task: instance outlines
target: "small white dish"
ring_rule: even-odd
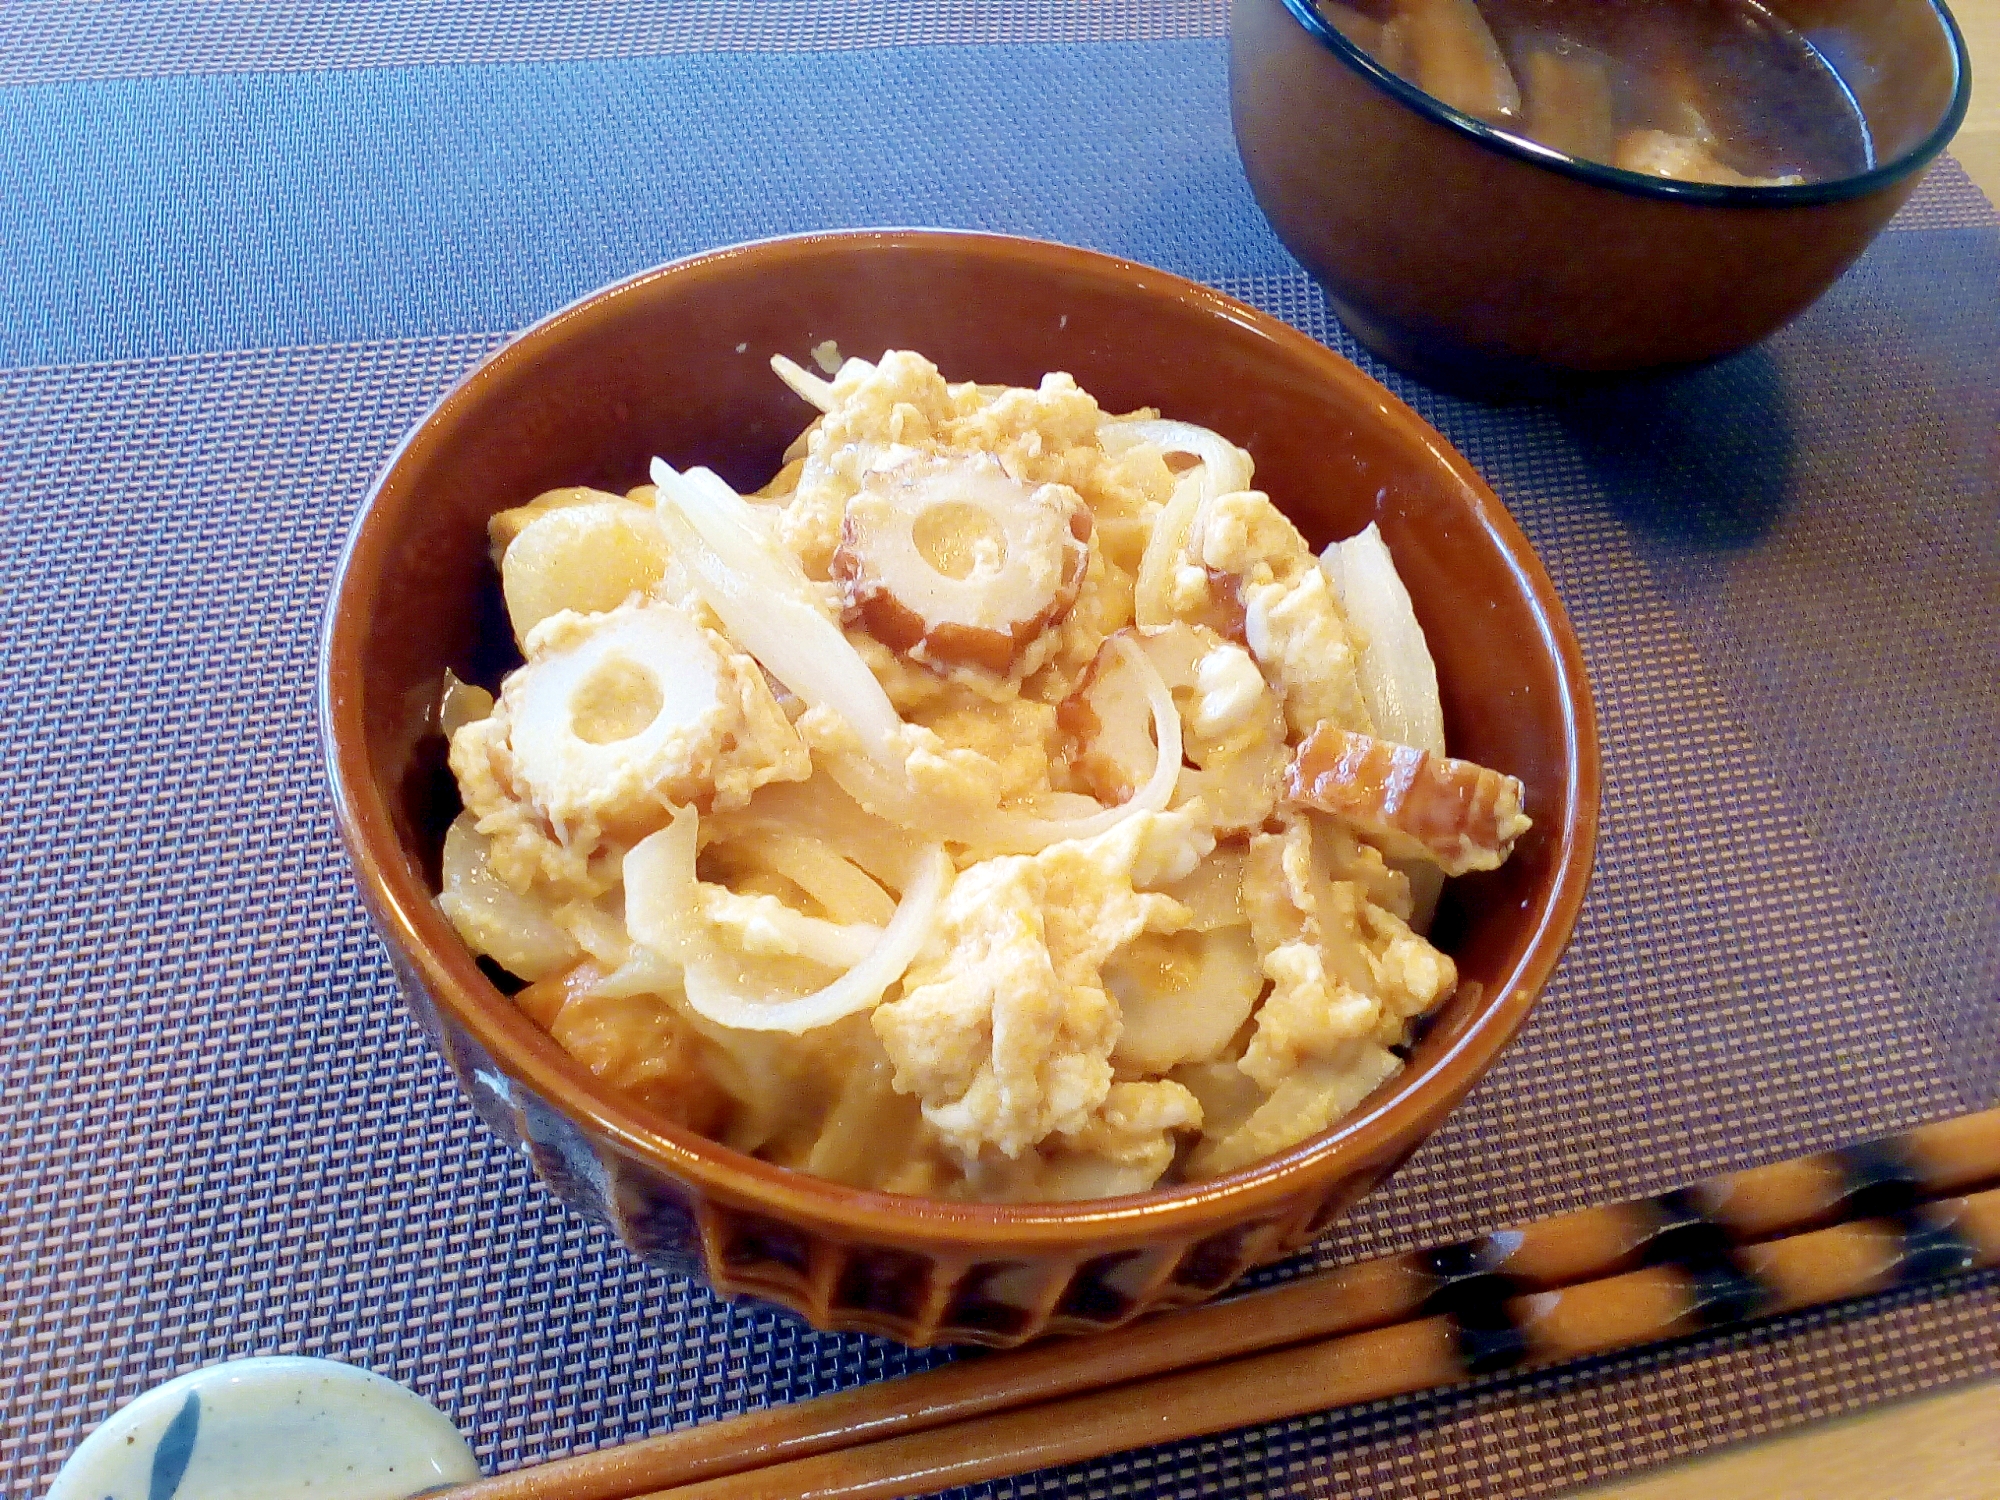
[[[155,1388],[114,1413],[81,1443],[58,1474],[47,1500],[400,1500],[481,1476],[471,1450],[454,1425],[430,1403],[394,1381],[354,1366],[313,1358],[261,1356],[198,1369]]]

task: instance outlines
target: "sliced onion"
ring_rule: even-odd
[[[868,811],[906,827],[979,850],[983,854],[1034,853],[1055,843],[1100,836],[1141,812],[1164,812],[1170,805],[1182,766],[1183,755],[1180,716],[1167,686],[1154,663],[1127,638],[1113,643],[1141,680],[1152,715],[1158,753],[1150,776],[1129,801],[1082,817],[1048,818],[1006,807],[968,813],[946,813],[916,805],[902,779],[851,755],[829,755],[826,766],[843,789]]]
[[[879,927],[891,919],[896,901],[859,866],[818,839],[782,830],[749,832],[732,841],[732,850],[746,855],[762,867],[792,882],[841,924],[867,923]]]
[[[760,833],[792,834],[815,840],[856,865],[890,891],[900,891],[909,878],[913,846],[902,826],[870,813],[828,776],[816,775],[805,783],[773,782],[760,789],[749,807],[710,818],[703,827],[721,837],[732,838]],[[879,776],[883,773],[871,761],[859,760]]]
[[[1022,798],[1013,805],[1020,811],[1052,820],[1095,816],[1104,806],[1094,798],[1084,794],[1051,790]]]
[[[1182,479],[1152,526],[1134,582],[1134,623],[1143,628],[1160,628],[1172,623],[1175,618],[1169,604],[1175,563],[1185,552],[1187,541],[1203,499],[1203,483],[1192,474]]]
[[[1201,459],[1200,467],[1184,476],[1154,524],[1135,579],[1134,622],[1143,627],[1168,625],[1174,619],[1167,603],[1176,560],[1184,553],[1189,535],[1201,506],[1218,496],[1248,489],[1253,476],[1250,455],[1209,429],[1190,423],[1153,419],[1141,419],[1102,424],[1098,430],[1099,442],[1114,456],[1148,443],[1164,453],[1184,452]]]
[[[489,866],[490,840],[478,831],[472,813],[462,813],[447,829],[442,856],[443,893],[437,898],[438,905],[471,949],[488,957],[519,978],[533,982],[567,969],[580,956],[577,942],[554,919],[545,906],[503,884]]]
[[[1320,560],[1347,617],[1367,639],[1357,666],[1363,696],[1380,737],[1439,754],[1446,750],[1436,669],[1407,591],[1374,522],[1363,533],[1328,546]],[[1426,860],[1391,861],[1410,881],[1413,911],[1409,925],[1419,933],[1427,932],[1445,878],[1440,870]]]
[[[1136,419],[1102,424],[1098,430],[1100,444],[1115,457],[1141,444],[1151,444],[1164,454],[1182,452],[1202,460],[1202,487],[1204,500],[1249,489],[1253,470],[1249,454],[1212,430],[1187,422],[1156,419]]]
[[[484,719],[489,716],[494,705],[492,693],[476,685],[464,682],[448,667],[444,674],[438,714],[439,729],[448,740],[464,725]]]
[[[1367,639],[1358,664],[1361,689],[1379,737],[1442,755],[1445,751],[1442,712],[1435,667],[1410,599],[1377,526],[1372,522],[1366,530],[1328,548],[1320,560],[1348,618]]]
[[[1374,1042],[1360,1042],[1338,1060],[1305,1062],[1281,1080],[1272,1094],[1234,1131],[1223,1140],[1207,1139],[1188,1161],[1189,1177],[1200,1179],[1235,1170],[1285,1150],[1346,1117],[1378,1086],[1402,1070],[1403,1063],[1395,1054]]]
[[[685,961],[699,928],[695,869],[699,840],[699,818],[691,808],[679,809],[667,827],[643,839],[626,854],[623,864],[626,928],[634,942],[656,952]]]
[[[722,620],[733,640],[808,706],[828,708],[850,725],[871,757],[898,771],[903,763],[895,745],[902,723],[882,686],[838,628],[819,608],[812,586],[793,556],[772,542],[750,505],[709,469],[695,468],[681,474],[656,457],[650,470],[658,491],[658,512],[674,553],[686,566],[702,598]]]
[[[954,867],[941,846],[931,845],[918,856],[915,872],[891,921],[863,959],[826,987],[803,996],[778,998],[750,996],[724,973],[699,915],[695,863],[698,842],[697,815],[683,808],[667,828],[648,837],[630,851],[624,863],[628,928],[636,942],[680,958],[686,1000],[697,1013],[718,1025],[743,1030],[803,1033],[872,1007],[903,974],[923,943]]]
[[[773,372],[797,395],[823,412],[831,412],[837,403],[830,382],[813,375],[784,355],[772,355],[770,363]]]
[[[766,956],[759,944],[770,950],[771,956],[798,957],[831,969],[847,969],[861,962],[881,937],[881,927],[865,923],[847,924],[810,916],[791,908],[773,894],[742,894],[723,887],[705,884],[697,887],[704,914],[711,927],[720,928],[742,939],[742,950],[750,957]]]

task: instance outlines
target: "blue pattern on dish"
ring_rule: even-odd
[[[161,1435],[154,1452],[147,1500],[174,1500],[192,1455],[199,1431],[201,1402],[198,1392],[190,1391],[180,1410]]]

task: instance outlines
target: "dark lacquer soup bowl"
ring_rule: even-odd
[[[1276,320],[1199,285],[1102,255],[1021,239],[932,231],[865,231],[776,240],[697,255],[599,291],[529,329],[478,367],[403,441],[367,497],[342,558],[325,627],[320,695],[330,780],[356,876],[414,1010],[491,1129],[526,1152],[547,1187],[654,1263],[703,1275],[717,1290],[783,1303],[824,1328],[868,1330],[906,1341],[1009,1345],[1049,1332],[1085,1332],[1217,1293],[1249,1267],[1298,1247],[1390,1173],[1434,1130],[1520,1027],[1568,939],[1589,874],[1598,808],[1598,751],[1587,683],[1572,630],[1542,567],[1494,494],[1434,430],[1351,364]],[[651,457],[708,466],[744,489],[764,482],[804,422],[804,409],[768,369],[773,353],[800,359],[828,339],[850,354],[919,349],[955,379],[1034,385],[1046,371],[1067,370],[1110,411],[1150,406],[1223,432],[1252,453],[1258,477],[1316,546],[1377,521],[1411,590],[1436,660],[1453,752],[1518,775],[1536,825],[1502,869],[1449,885],[1433,935],[1454,957],[1462,981],[1415,1045],[1407,1067],[1332,1131],[1215,1180],[1120,1198],[1051,1204],[963,1204],[858,1190],[768,1165],[653,1115],[578,1064],[492,983],[436,905],[442,831],[458,807],[435,714],[445,672],[493,683],[514,658],[487,544],[487,518],[561,484],[625,489],[644,480]]]
[[[1323,285],[1342,322],[1374,353],[1432,383],[1478,395],[1538,395],[1596,383],[1608,375],[1701,363],[1750,347],[1802,312],[1852,264],[1907,198],[1963,120],[1971,89],[1966,46],[1946,9],[1934,0],[1769,0],[1768,15],[1810,44],[1845,85],[1840,107],[1854,110],[1871,140],[1870,164],[1834,178],[1777,187],[1669,180],[1571,156],[1447,105],[1375,60],[1311,0],[1235,0],[1231,16],[1230,81],[1235,138],[1254,193],[1281,239]],[[1554,25],[1565,13],[1560,2],[1544,9]]]

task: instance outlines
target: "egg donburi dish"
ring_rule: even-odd
[[[820,378],[781,358],[773,367],[817,413],[763,491],[741,496],[710,471],[653,462],[652,482],[626,494],[560,489],[492,517],[489,533],[522,663],[492,696],[452,681],[441,709],[464,809],[445,838],[441,907],[470,947],[524,983],[514,1001],[582,1065],[652,1113],[762,1159],[854,1186],[963,1200],[1054,1200],[1128,1193],[1233,1171],[1323,1131],[1399,1070],[1415,1024],[1455,988],[1454,964],[1422,935],[1443,877],[1498,865],[1528,826],[1518,780],[1446,755],[1435,675],[1407,594],[1374,527],[1315,556],[1224,436],[1148,413],[1112,417],[1063,373],[1032,389],[948,383],[924,357],[893,351]]]

